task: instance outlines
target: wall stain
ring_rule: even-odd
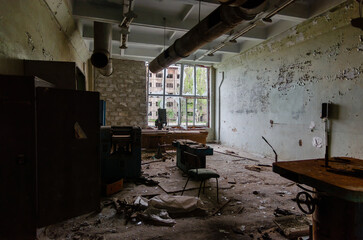
[[[26,32],[27,39],[27,43],[28,45],[31,49],[32,52],[33,50],[34,52],[35,48],[34,42],[30,33],[28,32]]]

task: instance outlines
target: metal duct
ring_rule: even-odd
[[[111,58],[112,30],[112,25],[108,23],[98,22],[94,22],[94,49],[93,53],[91,57],[91,62],[95,67],[100,68],[104,68],[109,64],[110,56]]]
[[[112,75],[113,71],[112,59],[110,57],[108,64],[103,68],[99,69],[100,74],[104,76],[108,76]]]
[[[221,5],[188,32],[178,39],[173,44],[150,63],[149,68],[151,72],[156,73],[176,62],[183,58],[187,57],[192,53],[207,43],[230,31],[244,20],[252,20],[259,13],[263,11],[267,8],[268,0],[247,0],[244,4],[239,7],[231,7],[225,4]]]

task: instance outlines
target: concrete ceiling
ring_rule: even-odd
[[[112,58],[151,61],[176,40],[198,23],[200,10],[200,19],[204,18],[220,5],[218,0],[202,0],[199,4],[199,0],[133,0],[133,11],[138,15],[130,25],[127,45],[127,49],[120,49],[120,44],[121,29],[119,26],[123,18],[124,6],[123,0],[71,0],[70,3],[73,16],[77,20],[79,28],[91,52],[93,51],[93,22],[97,21],[113,23]],[[267,11],[258,15],[255,19],[250,22],[244,22],[235,28],[230,34],[222,36],[206,45],[181,61],[186,63],[211,65],[220,62],[226,57],[240,53],[272,37],[277,35],[298,24],[306,20],[322,13],[346,1],[344,0],[297,0],[287,7],[272,17],[272,23],[266,23],[261,19],[288,0],[270,0],[270,6]],[[254,22],[258,25],[237,39],[236,43],[230,43],[228,40],[235,34],[244,29]],[[228,43],[211,56],[206,55],[211,51],[221,45],[224,42]]]

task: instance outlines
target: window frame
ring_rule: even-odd
[[[163,75],[161,84],[163,89],[162,93],[150,93],[149,88],[149,84],[147,84],[148,88],[147,89],[147,97],[162,97],[162,106],[157,107],[166,109],[166,97],[178,97],[178,110],[177,114],[178,118],[177,124],[172,126],[181,126],[182,121],[181,116],[182,108],[181,110],[182,101],[185,101],[186,110],[185,123],[186,127],[194,127],[209,128],[210,124],[210,77],[211,71],[209,66],[198,65],[182,64],[175,64],[180,66],[179,79],[179,94],[166,94],[166,89],[167,81],[166,83],[167,75],[167,68],[163,69],[162,75]],[[207,87],[206,85],[207,95],[205,96],[201,96],[197,95],[197,81],[196,77],[197,73],[197,67],[203,67],[207,69]],[[207,99],[207,121],[206,125],[196,125],[196,118],[195,120],[196,112],[196,107],[197,99]],[[183,90],[184,68],[186,66],[195,68],[194,69],[193,83],[194,93],[192,94],[183,94]],[[187,102],[189,98],[194,100],[193,109],[193,121],[192,125],[188,125],[188,110],[188,106]],[[148,78],[147,80],[150,84],[150,74],[148,74]],[[149,68],[148,71],[150,73]],[[149,112],[149,105],[148,110]]]

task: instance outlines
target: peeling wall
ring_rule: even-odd
[[[337,118],[332,120],[331,125],[332,129],[331,152],[332,156],[347,156],[363,158],[363,136],[361,132],[363,128],[363,78],[363,33],[360,29],[354,28],[350,25],[350,20],[358,16],[358,3],[342,5],[320,16],[303,23],[274,38],[267,41],[237,56],[227,59],[217,66],[217,87],[221,80],[221,72],[225,72],[225,79],[221,92],[221,138],[222,144],[239,148],[249,152],[273,158],[273,153],[260,136],[264,136],[274,146],[280,158],[285,160],[324,157],[324,124],[320,118],[321,110],[321,103],[330,101],[338,106]],[[313,146],[314,137],[322,138],[323,144],[321,148]]]
[[[147,127],[147,114],[146,91],[146,69],[145,62],[139,61],[112,59],[113,67],[114,70],[112,75],[108,77],[103,76],[96,71],[95,84],[96,91],[100,91],[100,99],[105,100],[106,102],[106,125],[119,126],[134,126]]]
[[[68,2],[64,0],[11,0],[0,0],[0,74],[23,74],[23,65],[21,59],[39,60],[70,61],[75,62],[87,77],[89,74],[86,63],[89,57],[89,52],[80,34],[69,10]]]

